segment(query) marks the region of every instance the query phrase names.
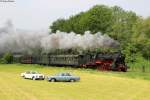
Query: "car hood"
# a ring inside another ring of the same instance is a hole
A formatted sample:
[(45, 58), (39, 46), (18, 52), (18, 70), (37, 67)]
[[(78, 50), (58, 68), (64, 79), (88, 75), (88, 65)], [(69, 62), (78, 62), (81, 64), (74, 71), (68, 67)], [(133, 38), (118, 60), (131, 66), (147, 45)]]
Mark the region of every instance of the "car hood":
[(21, 73), (21, 75), (25, 74), (26, 73)]

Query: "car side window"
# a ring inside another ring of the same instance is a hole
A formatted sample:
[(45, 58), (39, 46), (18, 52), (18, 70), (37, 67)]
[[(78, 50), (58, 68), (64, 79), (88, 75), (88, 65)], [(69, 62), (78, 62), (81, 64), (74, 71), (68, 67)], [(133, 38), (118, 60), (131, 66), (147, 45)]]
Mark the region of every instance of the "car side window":
[(61, 76), (65, 76), (64, 72), (63, 74), (62, 72)]
[(36, 74), (38, 72), (32, 72), (32, 74)]
[(66, 76), (70, 76), (70, 74), (68, 73), (66, 73)]
[(70, 73), (66, 73), (65, 76), (71, 76), (71, 74)]
[(29, 70), (28, 72), (27, 70), (26, 74), (30, 74)]
[(66, 72), (65, 74), (64, 72), (64, 76), (67, 76)]

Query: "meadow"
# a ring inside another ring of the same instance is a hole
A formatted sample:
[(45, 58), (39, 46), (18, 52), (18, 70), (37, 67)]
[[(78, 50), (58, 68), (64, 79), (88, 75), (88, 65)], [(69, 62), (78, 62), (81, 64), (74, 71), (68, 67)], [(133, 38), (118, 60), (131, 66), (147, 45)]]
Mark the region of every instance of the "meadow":
[[(100, 72), (95, 70), (89, 69), (80, 69), (61, 67), (52, 67), (37, 65), (33, 65), (13, 64), (0, 64), (0, 100), (150, 100), (150, 73), (135, 72), (129, 71), (125, 73), (123, 72)], [(68, 82), (48, 82), (45, 80), (37, 80), (23, 79), (20, 75), (21, 72), (27, 71), (28, 70), (35, 70), (46, 75), (52, 75), (61, 72), (70, 72), (81, 77), (81, 81), (72, 83)]]

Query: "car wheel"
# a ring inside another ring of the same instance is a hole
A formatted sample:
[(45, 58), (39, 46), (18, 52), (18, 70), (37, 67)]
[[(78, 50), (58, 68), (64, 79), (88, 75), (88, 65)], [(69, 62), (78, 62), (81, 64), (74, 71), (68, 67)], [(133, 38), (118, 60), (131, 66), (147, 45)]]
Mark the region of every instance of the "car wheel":
[(27, 77), (23, 76), (24, 79), (27, 79), (25, 78)]
[(36, 78), (34, 77), (32, 77), (32, 80), (36, 80)]
[(56, 79), (52, 79), (49, 81), (54, 82), (56, 81)]
[(73, 79), (71, 79), (70, 82), (75, 82), (75, 80)]

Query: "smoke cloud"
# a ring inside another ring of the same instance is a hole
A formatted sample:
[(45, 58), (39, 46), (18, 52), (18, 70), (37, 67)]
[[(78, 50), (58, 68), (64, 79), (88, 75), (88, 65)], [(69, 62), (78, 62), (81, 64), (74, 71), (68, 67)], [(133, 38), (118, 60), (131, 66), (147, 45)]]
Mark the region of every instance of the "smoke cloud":
[(95, 34), (91, 34), (90, 31), (86, 31), (84, 35), (77, 34), (73, 32), (69, 33), (62, 32), (58, 31), (55, 33), (51, 33), (43, 31), (27, 31), (15, 29), (12, 24), (11, 21), (8, 21), (4, 27), (0, 28), (0, 53), (9, 52), (17, 53), (18, 52), (31, 54), (40, 51), (45, 51), (50, 52), (51, 50), (60, 49), (79, 49), (77, 48), (83, 49), (83, 50), (92, 48), (93, 49), (95, 48), (116, 47), (120, 44), (119, 43), (111, 38), (107, 35), (101, 35), (103, 34), (99, 32)]

